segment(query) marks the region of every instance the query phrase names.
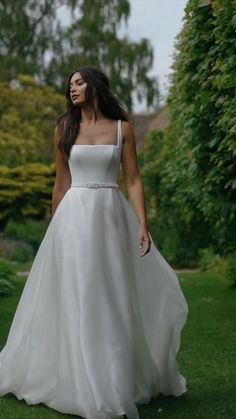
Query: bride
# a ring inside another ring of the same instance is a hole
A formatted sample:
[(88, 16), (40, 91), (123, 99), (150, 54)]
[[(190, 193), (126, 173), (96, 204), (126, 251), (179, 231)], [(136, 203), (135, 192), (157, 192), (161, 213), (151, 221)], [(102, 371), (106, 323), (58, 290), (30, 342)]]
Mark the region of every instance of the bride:
[[(52, 200), (52, 218), (34, 260), (15, 313), (6, 343), (0, 354), (0, 396), (11, 393), (28, 404), (43, 403), (49, 407), (63, 413), (79, 415), (87, 419), (118, 419), (125, 416), (129, 419), (139, 419), (138, 404), (148, 403), (160, 394), (179, 396), (186, 391), (186, 379), (178, 370), (176, 356), (180, 346), (180, 336), (187, 319), (188, 307), (175, 272), (157, 249), (148, 230), (143, 183), (139, 175), (134, 134), (125, 112), (111, 91), (108, 79), (100, 69), (87, 66), (75, 70), (69, 77), (66, 93), (66, 112), (58, 118), (55, 139), (56, 177)], [(124, 196), (119, 187), (118, 176), (121, 166), (130, 200)]]

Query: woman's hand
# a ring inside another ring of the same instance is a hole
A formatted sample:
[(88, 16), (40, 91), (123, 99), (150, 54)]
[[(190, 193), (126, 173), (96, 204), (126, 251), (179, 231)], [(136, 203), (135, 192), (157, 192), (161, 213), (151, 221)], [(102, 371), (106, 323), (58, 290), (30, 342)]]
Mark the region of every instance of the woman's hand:
[(140, 251), (139, 256), (142, 257), (150, 251), (151, 245), (151, 241), (150, 236), (149, 236), (147, 227), (140, 227), (139, 232), (139, 245)]

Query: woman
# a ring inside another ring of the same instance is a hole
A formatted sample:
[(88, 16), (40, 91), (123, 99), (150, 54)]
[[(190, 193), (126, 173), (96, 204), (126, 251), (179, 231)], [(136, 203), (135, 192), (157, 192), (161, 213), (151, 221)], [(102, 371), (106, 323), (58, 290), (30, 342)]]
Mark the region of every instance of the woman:
[[(176, 355), (180, 346), (180, 335), (187, 318), (188, 307), (175, 273), (156, 248), (148, 231), (144, 192), (138, 169), (134, 134), (125, 112), (110, 90), (108, 79), (100, 69), (89, 66), (76, 69), (69, 77), (66, 95), (67, 111), (58, 118), (55, 134), (56, 177), (52, 200), (52, 218), (32, 266), (14, 317), (6, 344), (0, 355), (0, 396), (10, 392), (30, 404), (42, 403), (61, 412), (79, 415), (87, 419), (113, 419), (118, 418), (139, 419), (137, 405), (147, 403), (158, 394), (179, 396), (186, 391), (186, 380), (177, 370)], [(117, 180), (121, 163), (131, 204), (120, 191)]]

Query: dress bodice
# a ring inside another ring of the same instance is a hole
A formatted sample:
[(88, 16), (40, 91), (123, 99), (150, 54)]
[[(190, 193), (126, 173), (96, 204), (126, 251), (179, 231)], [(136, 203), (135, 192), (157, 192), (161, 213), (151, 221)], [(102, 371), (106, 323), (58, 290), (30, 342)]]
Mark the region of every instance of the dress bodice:
[(95, 182), (108, 183), (106, 182), (116, 183), (118, 175), (120, 164), (122, 141), (121, 120), (118, 120), (117, 133), (117, 140), (116, 144), (101, 144), (97, 145), (81, 144), (74, 144), (72, 147), (69, 159), (69, 166), (71, 174), (72, 183), (85, 182)]

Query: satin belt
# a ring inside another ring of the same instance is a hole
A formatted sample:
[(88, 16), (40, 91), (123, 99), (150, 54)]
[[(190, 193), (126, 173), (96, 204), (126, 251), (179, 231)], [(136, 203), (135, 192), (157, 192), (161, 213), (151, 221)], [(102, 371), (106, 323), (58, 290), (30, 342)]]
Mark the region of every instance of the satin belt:
[(71, 185), (71, 187), (77, 187), (94, 188), (118, 188), (119, 186), (119, 184), (118, 183), (100, 182), (72, 182)]

